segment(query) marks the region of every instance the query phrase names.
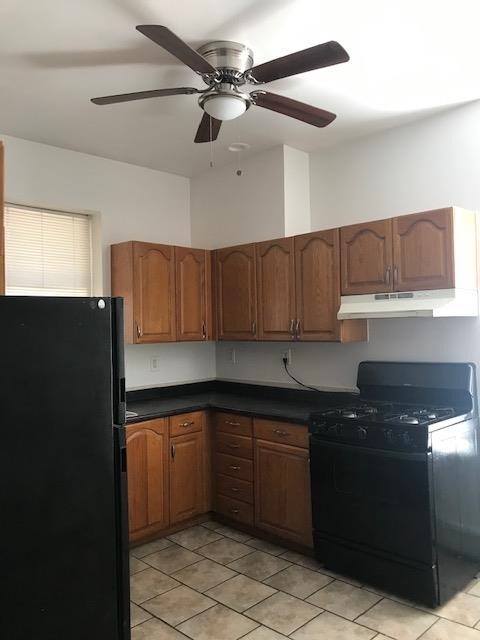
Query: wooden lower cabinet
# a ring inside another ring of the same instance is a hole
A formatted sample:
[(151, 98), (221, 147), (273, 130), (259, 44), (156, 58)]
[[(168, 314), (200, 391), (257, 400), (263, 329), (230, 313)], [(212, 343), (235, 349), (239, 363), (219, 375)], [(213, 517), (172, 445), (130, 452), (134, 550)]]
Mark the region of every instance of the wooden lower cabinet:
[(307, 449), (256, 439), (254, 447), (255, 457), (255, 526), (281, 538), (307, 546), (312, 546), (312, 533), (309, 458), (309, 453)]
[(204, 474), (203, 459), (204, 455), (203, 436), (202, 432), (194, 432), (172, 438), (170, 443), (170, 524), (172, 525), (202, 513), (204, 502)]
[(168, 427), (166, 418), (163, 418), (126, 426), (129, 515), (129, 528), (131, 541), (135, 541), (166, 528), (169, 522), (168, 503)]
[(211, 464), (209, 426), (206, 412), (201, 411), (127, 425), (127, 466), (129, 513), (129, 527), (130, 541), (134, 543), (154, 537), (158, 533), (166, 531), (185, 521), (210, 511), (211, 507), (210, 468)]

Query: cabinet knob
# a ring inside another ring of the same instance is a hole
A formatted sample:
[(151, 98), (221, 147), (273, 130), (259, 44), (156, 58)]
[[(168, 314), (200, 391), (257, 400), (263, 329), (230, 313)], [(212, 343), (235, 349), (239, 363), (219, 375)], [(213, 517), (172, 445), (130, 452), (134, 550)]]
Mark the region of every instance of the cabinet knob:
[(282, 436), (287, 436), (290, 434), (287, 432), (282, 430), (276, 429), (274, 429), (273, 432), (275, 435)]
[(241, 447), (240, 446), (239, 444), (230, 444), (229, 442), (228, 446), (233, 449), (237, 449)]
[(398, 268), (399, 267), (395, 266), (393, 272), (393, 284), (396, 285), (398, 284)]
[(171, 446), (171, 456), (173, 460), (175, 458), (176, 450), (175, 446), (173, 443)]
[(255, 335), (256, 333), (256, 322), (254, 321), (252, 321), (252, 328), (251, 326), (252, 335)]
[(239, 513), (239, 510), (237, 509), (231, 509), (231, 513), (235, 514), (235, 515)]
[(228, 467), (232, 470), (240, 470), (240, 466), (237, 466), (231, 465)]
[(235, 487), (231, 487), (231, 491), (235, 493), (239, 491), (239, 489)]
[(238, 422), (231, 421), (229, 420), (225, 420), (225, 424), (232, 426), (238, 427), (236, 426), (240, 426), (242, 425)]
[(194, 421), (186, 421), (184, 422), (179, 424), (180, 427), (184, 427), (185, 428), (190, 426), (194, 424)]
[(143, 333), (138, 323), (137, 323), (136, 327), (137, 331), (137, 336), (138, 338), (142, 337)]
[(295, 338), (298, 339), (300, 338), (300, 319), (297, 319), (295, 329)]
[(207, 336), (206, 331), (206, 324), (204, 320), (202, 323), (202, 338), (205, 339), (206, 339)]

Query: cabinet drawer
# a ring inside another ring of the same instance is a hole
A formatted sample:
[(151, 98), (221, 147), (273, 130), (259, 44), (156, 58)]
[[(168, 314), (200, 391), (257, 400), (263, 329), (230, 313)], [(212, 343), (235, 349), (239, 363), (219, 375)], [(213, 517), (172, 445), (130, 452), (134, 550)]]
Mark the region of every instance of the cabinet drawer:
[(216, 504), (216, 511), (230, 518), (249, 525), (253, 525), (254, 520), (253, 513), (253, 506), (249, 504), (227, 497), (218, 494)]
[(170, 437), (173, 437), (193, 432), (198, 432), (202, 430), (204, 421), (204, 412), (193, 412), (191, 413), (185, 413), (169, 417), (169, 431)]
[(309, 442), (308, 427), (304, 425), (299, 425), (290, 423), (261, 419), (254, 419), (254, 433), (255, 437), (264, 440), (286, 444), (303, 448), (308, 448)]
[(235, 478), (229, 477), (218, 473), (216, 481), (216, 490), (218, 494), (248, 503), (253, 505), (253, 483)]
[(217, 452), (238, 456), (242, 458), (253, 459), (253, 439), (250, 437), (240, 436), (228, 433), (222, 433), (220, 432), (216, 434)]
[(216, 412), (215, 416), (216, 430), (218, 431), (246, 436), (252, 436), (252, 418), (235, 414)]
[(217, 453), (217, 472), (231, 477), (238, 478), (252, 482), (253, 480), (253, 461), (244, 459), (221, 453)]

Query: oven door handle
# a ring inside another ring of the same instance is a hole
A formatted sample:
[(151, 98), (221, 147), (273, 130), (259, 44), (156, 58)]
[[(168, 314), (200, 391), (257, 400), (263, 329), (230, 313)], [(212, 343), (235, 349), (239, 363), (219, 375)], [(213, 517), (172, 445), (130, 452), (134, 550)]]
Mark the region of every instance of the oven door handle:
[(426, 462), (428, 459), (429, 452), (420, 453), (410, 452), (403, 452), (370, 448), (359, 445), (352, 445), (340, 442), (330, 442), (318, 439), (312, 436), (310, 441), (312, 448), (317, 447), (323, 447), (340, 450), (353, 452), (357, 454), (374, 455), (378, 457), (386, 457), (394, 459), (406, 460), (414, 462)]

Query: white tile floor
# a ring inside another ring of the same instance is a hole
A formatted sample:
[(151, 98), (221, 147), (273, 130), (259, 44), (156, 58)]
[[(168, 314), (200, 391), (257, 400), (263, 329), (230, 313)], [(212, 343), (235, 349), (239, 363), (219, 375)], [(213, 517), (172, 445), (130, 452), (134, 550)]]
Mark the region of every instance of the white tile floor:
[(436, 610), (428, 610), (376, 591), (351, 579), (326, 571), (313, 559), (257, 539), (214, 522), (210, 521), (133, 549), (131, 553), (131, 596), (132, 640), (286, 640), (388, 640), (480, 640), (480, 580), (474, 580), (467, 589)]

